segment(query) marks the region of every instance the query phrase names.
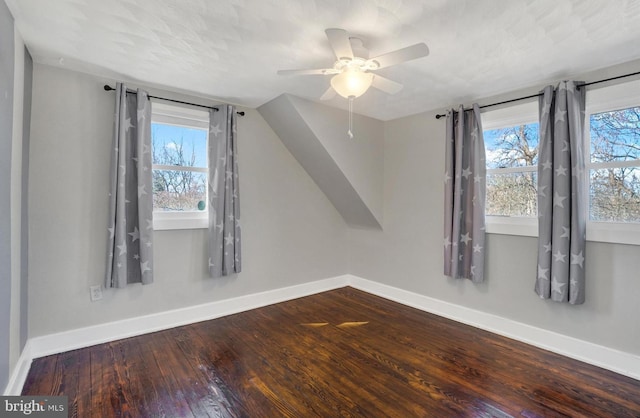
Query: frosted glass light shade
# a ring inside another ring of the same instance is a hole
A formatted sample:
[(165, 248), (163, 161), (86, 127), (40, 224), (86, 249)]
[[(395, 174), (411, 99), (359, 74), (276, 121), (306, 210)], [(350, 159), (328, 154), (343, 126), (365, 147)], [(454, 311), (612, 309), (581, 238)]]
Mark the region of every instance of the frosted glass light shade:
[(361, 71), (347, 70), (334, 76), (331, 80), (331, 85), (336, 92), (341, 96), (345, 98), (355, 97), (356, 98), (365, 93), (371, 85), (373, 80), (374, 74)]

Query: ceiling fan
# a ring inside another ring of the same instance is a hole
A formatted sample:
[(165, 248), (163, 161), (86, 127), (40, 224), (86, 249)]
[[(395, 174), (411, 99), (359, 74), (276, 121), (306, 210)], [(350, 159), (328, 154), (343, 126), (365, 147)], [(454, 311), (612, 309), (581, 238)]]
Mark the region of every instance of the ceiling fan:
[(333, 75), (329, 89), (321, 96), (321, 100), (327, 100), (333, 98), (336, 92), (341, 96), (350, 99), (358, 97), (365, 93), (371, 86), (389, 94), (395, 94), (403, 88), (402, 84), (371, 72), (387, 67), (426, 56), (430, 53), (426, 43), (420, 43), (377, 56), (373, 58), (368, 58), (368, 52), (360, 39), (349, 36), (346, 30), (334, 28), (324, 30), (337, 59), (332, 68), (318, 69), (304, 69), (282, 70), (278, 71), (278, 75)]

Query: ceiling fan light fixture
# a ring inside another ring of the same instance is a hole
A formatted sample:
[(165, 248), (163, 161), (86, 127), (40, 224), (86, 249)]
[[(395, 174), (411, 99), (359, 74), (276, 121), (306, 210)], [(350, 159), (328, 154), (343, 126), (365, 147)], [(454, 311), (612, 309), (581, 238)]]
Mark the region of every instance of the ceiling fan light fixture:
[(374, 75), (371, 73), (355, 70), (348, 69), (339, 74), (335, 75), (331, 80), (331, 85), (336, 92), (341, 96), (345, 98), (357, 98), (366, 92), (373, 82)]

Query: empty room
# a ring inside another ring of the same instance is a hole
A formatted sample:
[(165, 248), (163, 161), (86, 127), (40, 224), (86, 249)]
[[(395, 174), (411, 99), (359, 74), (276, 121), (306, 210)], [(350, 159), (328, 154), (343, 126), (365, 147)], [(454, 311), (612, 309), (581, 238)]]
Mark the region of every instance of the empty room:
[(640, 417), (640, 0), (547, 0), (0, 0), (0, 416), (126, 417)]

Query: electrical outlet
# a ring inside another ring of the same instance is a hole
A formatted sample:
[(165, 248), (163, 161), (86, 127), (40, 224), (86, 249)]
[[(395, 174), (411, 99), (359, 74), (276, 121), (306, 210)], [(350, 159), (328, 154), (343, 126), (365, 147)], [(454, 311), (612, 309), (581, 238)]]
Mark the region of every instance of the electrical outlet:
[(101, 286), (97, 285), (98, 286), (90, 286), (90, 297), (92, 302), (97, 301), (102, 299), (102, 290)]

